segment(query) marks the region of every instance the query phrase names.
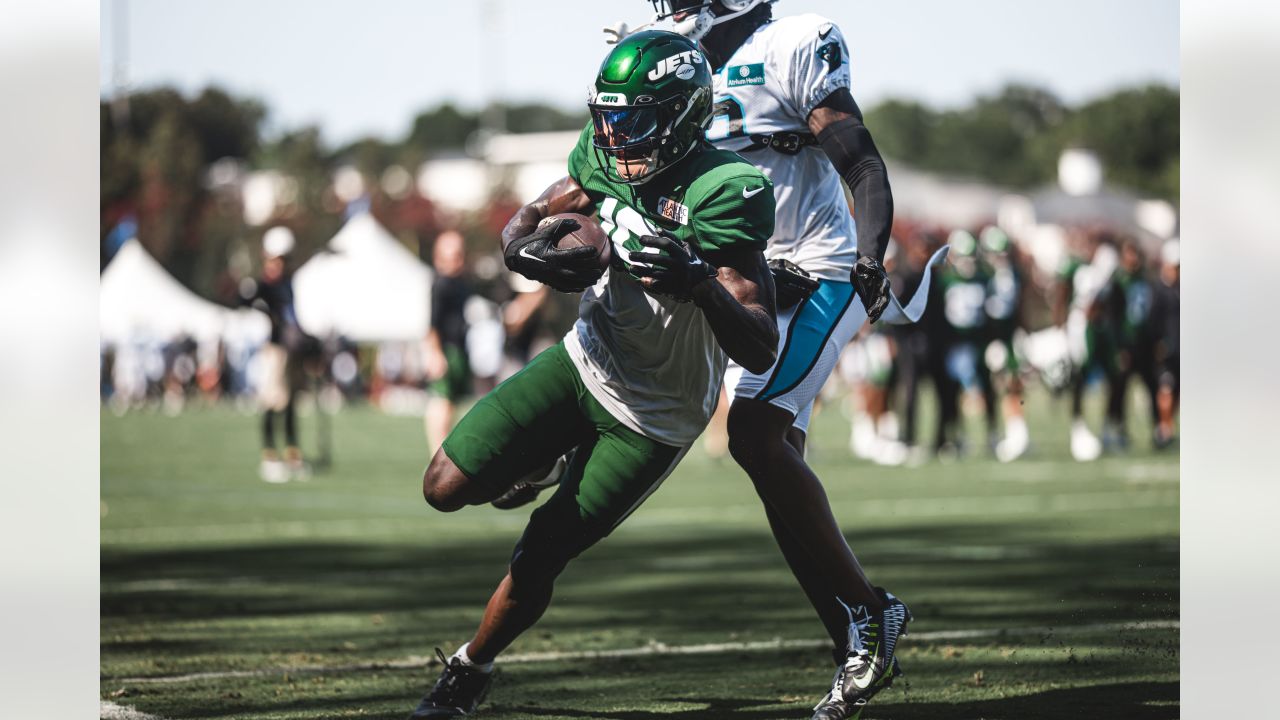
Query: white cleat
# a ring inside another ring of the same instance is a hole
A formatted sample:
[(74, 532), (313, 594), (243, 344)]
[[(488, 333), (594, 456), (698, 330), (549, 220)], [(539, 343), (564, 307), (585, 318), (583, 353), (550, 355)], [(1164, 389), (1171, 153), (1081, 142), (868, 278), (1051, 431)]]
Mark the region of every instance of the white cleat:
[(1025, 454), (1029, 446), (1029, 436), (1025, 422), (1008, 422), (1006, 426), (1005, 436), (996, 444), (995, 453), (998, 460), (1004, 463), (1012, 462)]
[(1072, 426), (1070, 440), (1070, 448), (1073, 458), (1081, 463), (1095, 460), (1101, 455), (1102, 445), (1098, 438), (1088, 429), (1083, 420), (1075, 420)]
[(275, 484), (287, 483), (291, 477), (288, 469), (284, 462), (279, 460), (264, 460), (260, 462), (259, 473), (260, 478), (265, 482)]

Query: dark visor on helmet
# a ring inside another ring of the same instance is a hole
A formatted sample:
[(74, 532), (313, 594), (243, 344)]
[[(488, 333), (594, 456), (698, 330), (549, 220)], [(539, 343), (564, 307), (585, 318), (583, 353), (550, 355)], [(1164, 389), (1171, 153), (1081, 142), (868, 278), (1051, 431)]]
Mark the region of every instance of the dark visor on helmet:
[(657, 106), (641, 107), (591, 106), (591, 112), (595, 131), (594, 143), (597, 148), (615, 152), (649, 146), (658, 129), (658, 110)]

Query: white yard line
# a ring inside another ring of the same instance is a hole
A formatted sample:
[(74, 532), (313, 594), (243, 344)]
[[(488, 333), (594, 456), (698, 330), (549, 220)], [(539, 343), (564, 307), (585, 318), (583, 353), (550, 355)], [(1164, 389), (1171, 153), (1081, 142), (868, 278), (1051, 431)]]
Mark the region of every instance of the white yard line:
[[(794, 649), (822, 649), (830, 646), (830, 640), (793, 640), (775, 639), (764, 641), (713, 643), (689, 645), (669, 645), (657, 643), (637, 647), (603, 650), (530, 652), (501, 657), (501, 664), (512, 664), (628, 658), (667, 655), (698, 655), (737, 652), (760, 652)], [(392, 669), (410, 669), (430, 666), (438, 661), (432, 656), (411, 656), (402, 659), (379, 662), (334, 666), (306, 665), (250, 670), (193, 673), (178, 675), (111, 679), (112, 684), (167, 684), (193, 681), (256, 677), (289, 674), (329, 674)], [(908, 642), (930, 642), (1007, 637), (1080, 635), (1101, 632), (1134, 632), (1180, 628), (1179, 621), (1148, 621), (1131, 623), (1111, 623), (1054, 627), (992, 628), (911, 633)], [(148, 720), (149, 716), (119, 716), (125, 720)]]
[(109, 701), (100, 701), (100, 720), (166, 720), (161, 717), (141, 712), (132, 707), (119, 705)]

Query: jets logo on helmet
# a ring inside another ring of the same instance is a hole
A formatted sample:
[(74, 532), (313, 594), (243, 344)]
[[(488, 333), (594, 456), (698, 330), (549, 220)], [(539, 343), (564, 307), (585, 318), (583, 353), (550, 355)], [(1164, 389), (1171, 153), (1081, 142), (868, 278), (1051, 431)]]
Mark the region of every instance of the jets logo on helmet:
[(601, 65), (588, 106), (591, 112), (594, 133), (593, 140), (597, 163), (611, 181), (639, 185), (681, 159), (703, 138), (711, 113), (711, 74), (704, 56), (690, 40), (675, 33), (659, 31), (645, 31), (628, 36), (616, 45)]
[(650, 81), (655, 81), (672, 72), (676, 72), (677, 76), (684, 80), (692, 78), (696, 71), (690, 63), (704, 63), (704, 58), (698, 50), (692, 50), (671, 55), (660, 62), (654, 69), (650, 70), (647, 76)]

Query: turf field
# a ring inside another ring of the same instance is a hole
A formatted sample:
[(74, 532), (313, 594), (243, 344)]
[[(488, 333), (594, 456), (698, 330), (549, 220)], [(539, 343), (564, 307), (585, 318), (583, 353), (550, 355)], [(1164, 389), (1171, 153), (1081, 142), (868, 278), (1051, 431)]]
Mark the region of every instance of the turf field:
[[(146, 413), (102, 417), (101, 690), (105, 715), (129, 716), (125, 708), (164, 718), (403, 718), (439, 671), (429, 664), (434, 646), (451, 653), (471, 632), (530, 509), (504, 513), (485, 507), (444, 516), (422, 503), (419, 480), (426, 459), (420, 421), (355, 407), (333, 420), (335, 466), (307, 483), (270, 486), (256, 479), (257, 420), (227, 407), (169, 417)], [(911, 469), (881, 468), (851, 460), (845, 447), (848, 425), (837, 406), (829, 406), (816, 418), (811, 456), (854, 547), (874, 580), (904, 597), (917, 617), (899, 652), (907, 676), (868, 707), (863, 718), (1177, 718), (1178, 708), (1178, 456), (1147, 451), (1146, 430), (1135, 423), (1135, 450), (1083, 466), (1066, 457), (1066, 406), (1035, 395), (1027, 403), (1036, 447), (1027, 459), (1007, 466), (981, 456)], [(710, 460), (699, 448), (627, 524), (568, 568), (547, 617), (515, 645), (481, 717), (494, 719), (807, 718), (833, 671), (820, 626), (780, 558), (747, 478), (729, 461)]]

